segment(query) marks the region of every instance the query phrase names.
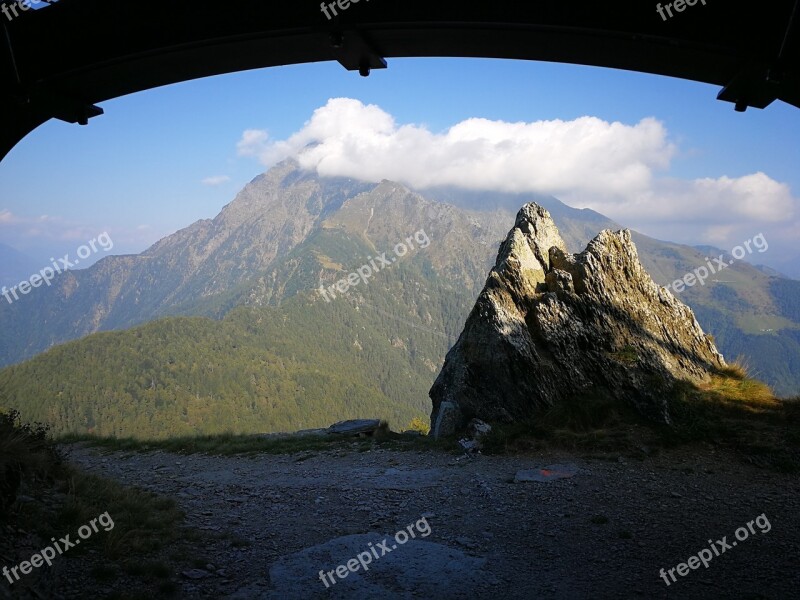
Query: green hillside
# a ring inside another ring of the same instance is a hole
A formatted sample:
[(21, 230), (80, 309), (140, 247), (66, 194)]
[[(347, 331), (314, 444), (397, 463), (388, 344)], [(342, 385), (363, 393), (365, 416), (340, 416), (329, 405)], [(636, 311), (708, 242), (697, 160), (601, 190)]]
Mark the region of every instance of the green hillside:
[[(179, 317), (161, 319), (126, 331), (101, 333), (51, 349), (27, 362), (0, 371), (0, 390), (9, 407), (19, 407), (26, 419), (50, 422), (56, 433), (92, 433), (103, 436), (159, 438), (193, 434), (277, 432), (327, 426), (336, 421), (353, 418), (383, 418), (396, 428), (403, 428), (415, 417), (429, 414), (428, 391), (472, 301), (473, 293), (433, 276), (427, 257), (420, 255), (381, 273), (357, 294), (326, 302), (315, 292), (301, 291), (313, 283), (304, 277), (288, 278), (298, 293), (280, 306), (239, 306), (220, 320)], [(340, 259), (351, 265), (368, 250), (358, 241), (344, 245), (339, 232), (325, 232), (305, 243), (303, 256), (318, 256), (337, 248)], [(424, 310), (410, 311), (409, 290), (415, 290), (426, 299)]]
[(326, 426), (341, 419), (364, 417), (384, 418), (399, 427), (427, 411), (425, 384), (420, 385), (423, 366), (409, 361), (406, 353), (392, 347), (372, 319), (362, 319), (351, 306), (343, 303), (305, 305), (297, 300), (280, 310), (239, 308), (220, 322), (202, 318), (167, 318), (123, 332), (102, 333), (58, 347), (22, 365), (0, 372), (0, 386), (10, 406), (20, 406), (27, 418), (52, 423), (56, 433), (94, 433), (105, 436), (129, 436), (153, 438), (232, 431), (241, 433), (285, 431)]

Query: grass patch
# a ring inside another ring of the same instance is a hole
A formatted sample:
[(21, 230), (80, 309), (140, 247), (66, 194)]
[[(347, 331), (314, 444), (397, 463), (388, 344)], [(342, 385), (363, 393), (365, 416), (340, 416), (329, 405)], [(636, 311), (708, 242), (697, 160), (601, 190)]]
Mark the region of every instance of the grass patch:
[(0, 412), (0, 518), (5, 517), (8, 509), (15, 500), (21, 484), (26, 479), (37, 481), (50, 479), (58, 472), (62, 463), (61, 457), (49, 441), (49, 428), (41, 423), (23, 424), (18, 411), (12, 410), (6, 413)]
[(750, 379), (743, 368), (734, 366), (731, 371), (713, 377), (709, 384), (701, 387), (682, 386), (669, 402), (669, 408), (675, 422), (675, 427), (659, 427), (660, 439), (666, 447), (695, 442), (707, 442), (730, 449), (751, 463), (783, 472), (800, 472), (800, 399), (784, 400), (775, 398), (768, 387), (763, 383)]
[(335, 435), (300, 435), (280, 437), (228, 434), (176, 438), (163, 440), (142, 440), (131, 438), (106, 438), (87, 435), (70, 435), (59, 438), (58, 442), (63, 444), (82, 443), (110, 451), (129, 452), (141, 452), (164, 451), (184, 455), (201, 454), (219, 456), (253, 456), (261, 454), (288, 455), (303, 453), (298, 462), (309, 459), (319, 452), (341, 450), (365, 452), (375, 448), (424, 451), (449, 448), (449, 444), (424, 436), (398, 434), (382, 428), (374, 436), (358, 437)]
[(77, 555), (91, 548), (101, 549), (105, 557), (114, 561), (140, 556), (147, 557), (182, 540), (181, 526), (184, 516), (174, 500), (134, 488), (125, 487), (113, 481), (87, 474), (65, 467), (61, 478), (56, 482), (56, 491), (66, 495), (66, 500), (59, 506), (47, 509), (36, 503), (28, 503), (20, 506), (16, 515), (19, 520), (45, 540), (70, 534), (72, 539), (77, 538), (77, 530), (102, 514), (108, 513), (111, 522), (106, 518), (107, 528), (98, 522), (98, 532), (94, 532), (77, 547), (70, 549), (70, 553)]
[(527, 421), (495, 426), (485, 442), (485, 451), (491, 453), (516, 453), (555, 447), (592, 453), (615, 452), (642, 454), (639, 449), (646, 447), (657, 450), (699, 443), (709, 443), (734, 452), (747, 462), (781, 472), (800, 472), (800, 399), (782, 400), (775, 398), (768, 386), (749, 377), (746, 366), (735, 364), (712, 376), (707, 384), (701, 386), (679, 383), (667, 402), (673, 425), (660, 425), (644, 420), (632, 407), (622, 406), (614, 399), (602, 393), (573, 398), (536, 415)]
[(611, 357), (619, 362), (622, 362), (628, 364), (633, 364), (639, 361), (639, 356), (636, 350), (633, 346), (627, 345), (619, 351), (612, 353)]
[[(11, 499), (0, 513), (15, 536), (0, 539), (0, 553), (13, 560), (28, 558), (16, 556), (17, 536), (25, 542), (39, 538), (43, 548), (52, 537), (59, 541), (67, 535), (75, 545), (57, 557), (59, 561), (69, 561), (77, 557), (90, 555), (89, 574), (97, 583), (112, 584), (124, 578), (128, 585), (133, 580), (142, 597), (152, 597), (176, 569), (160, 561), (161, 555), (179, 548), (188, 548), (188, 540), (194, 532), (183, 527), (184, 516), (174, 500), (79, 471), (63, 462), (46, 428), (40, 425), (21, 425), (18, 413), (0, 414), (0, 484)], [(26, 502), (13, 502), (18, 492), (27, 496)], [(32, 574), (30, 582), (35, 585), (36, 576)], [(82, 527), (85, 538), (78, 535)]]
[[(263, 454), (290, 454), (319, 451), (334, 449), (343, 445), (343, 439), (330, 436), (300, 436), (293, 438), (268, 438), (250, 435), (220, 434), (221, 435), (191, 436), (160, 440), (143, 440), (132, 438), (105, 438), (88, 435), (72, 435), (59, 438), (59, 443), (68, 443), (85, 442), (92, 446), (112, 451), (125, 452), (140, 452), (163, 451), (186, 455), (197, 454), (232, 456)], [(365, 443), (365, 438), (358, 442)]]

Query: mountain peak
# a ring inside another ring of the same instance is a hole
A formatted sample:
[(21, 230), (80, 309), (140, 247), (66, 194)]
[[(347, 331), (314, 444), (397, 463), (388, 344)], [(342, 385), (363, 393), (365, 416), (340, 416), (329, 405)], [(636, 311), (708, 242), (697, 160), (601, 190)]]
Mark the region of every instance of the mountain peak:
[(555, 246), (566, 253), (566, 245), (561, 237), (557, 227), (550, 214), (546, 209), (535, 203), (528, 203), (518, 212), (514, 227), (500, 248), (495, 269), (499, 273), (520, 274), (516, 281), (526, 281), (534, 285), (545, 282), (544, 274), (550, 270), (549, 249)]

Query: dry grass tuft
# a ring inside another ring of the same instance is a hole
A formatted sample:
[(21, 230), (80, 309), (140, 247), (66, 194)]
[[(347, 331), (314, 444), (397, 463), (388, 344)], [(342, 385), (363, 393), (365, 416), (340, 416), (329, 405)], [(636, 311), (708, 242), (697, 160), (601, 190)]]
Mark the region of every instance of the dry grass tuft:
[(800, 471), (800, 399), (782, 400), (775, 397), (769, 386), (750, 377), (745, 363), (737, 362), (712, 376), (708, 384), (697, 386), (683, 382), (677, 384), (673, 395), (667, 399), (672, 426), (661, 425), (646, 421), (627, 407), (604, 395), (576, 397), (534, 416), (527, 421), (504, 426), (495, 426), (486, 445), (487, 452), (512, 453), (551, 446), (596, 452), (631, 452), (645, 445), (651, 448), (665, 448), (699, 443), (710, 444), (731, 450), (748, 462), (786, 472)]

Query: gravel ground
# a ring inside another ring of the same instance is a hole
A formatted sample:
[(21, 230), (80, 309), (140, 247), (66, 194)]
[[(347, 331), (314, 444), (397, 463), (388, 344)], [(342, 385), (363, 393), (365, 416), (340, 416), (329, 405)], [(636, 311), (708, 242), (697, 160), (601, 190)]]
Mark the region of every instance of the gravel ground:
[[(285, 456), (263, 455), (253, 458), (114, 453), (108, 454), (76, 444), (65, 451), (71, 461), (84, 470), (176, 498), (187, 515), (187, 525), (216, 535), (196, 553), (210, 563), (206, 569), (181, 569), (181, 596), (189, 598), (496, 598), (517, 599), (544, 598), (792, 598), (800, 587), (799, 477), (758, 470), (719, 453), (682, 450), (640, 459), (585, 459), (566, 454), (536, 453), (523, 457), (457, 457), (446, 454), (375, 449), (368, 452), (332, 451)], [(331, 571), (385, 539), (396, 548), (371, 563), (369, 572), (361, 569), (325, 588), (318, 571)], [(82, 598), (92, 589), (101, 597), (112, 590), (85, 578), (87, 557), (69, 563), (60, 592), (64, 598)], [(731, 547), (708, 563), (667, 585), (658, 573), (677, 566), (724, 536)], [(554, 465), (574, 471), (574, 476), (544, 482), (514, 483), (517, 471)], [(735, 531), (763, 514), (770, 526), (762, 519), (744, 541), (737, 541)], [(394, 533), (412, 526), (417, 536), (405, 544), (395, 544)]]

